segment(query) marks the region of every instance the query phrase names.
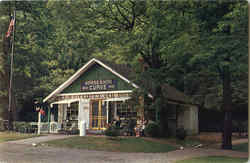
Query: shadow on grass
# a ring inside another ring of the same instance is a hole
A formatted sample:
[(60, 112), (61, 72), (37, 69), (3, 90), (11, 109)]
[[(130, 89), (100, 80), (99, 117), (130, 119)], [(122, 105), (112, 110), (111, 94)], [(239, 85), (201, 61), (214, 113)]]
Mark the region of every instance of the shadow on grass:
[(246, 163), (247, 161), (247, 159), (243, 158), (235, 158), (231, 157), (217, 156), (209, 156), (207, 157), (202, 157), (196, 158), (185, 160), (178, 161), (175, 163)]
[(236, 151), (244, 152), (248, 152), (248, 143), (243, 143), (241, 144), (233, 145), (233, 150)]

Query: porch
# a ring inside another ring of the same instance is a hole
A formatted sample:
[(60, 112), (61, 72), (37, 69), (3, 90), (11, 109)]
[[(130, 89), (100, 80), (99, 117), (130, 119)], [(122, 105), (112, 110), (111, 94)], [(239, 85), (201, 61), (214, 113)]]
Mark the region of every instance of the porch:
[[(115, 124), (118, 119), (119, 121), (121, 129), (128, 124), (130, 119), (136, 120), (137, 116), (136, 110), (130, 105), (128, 103), (129, 98), (114, 98), (112, 99), (86, 99), (64, 100), (58, 101), (51, 104), (47, 114), (49, 116), (47, 121), (41, 121), (38, 124), (40, 132), (41, 133), (47, 132), (52, 133), (75, 133), (79, 132), (80, 123), (84, 121), (86, 123), (86, 127), (87, 131), (96, 133), (100, 132), (104, 130), (111, 124)], [(39, 120), (42, 116), (39, 111)]]

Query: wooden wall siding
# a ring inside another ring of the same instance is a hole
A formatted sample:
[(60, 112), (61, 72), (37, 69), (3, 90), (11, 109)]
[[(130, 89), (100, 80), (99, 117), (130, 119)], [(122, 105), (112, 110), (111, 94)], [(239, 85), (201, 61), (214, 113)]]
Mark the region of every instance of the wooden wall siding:
[[(113, 79), (117, 80), (117, 88), (109, 91), (122, 90), (132, 90), (133, 88), (132, 86), (121, 79), (115, 75), (111, 72), (107, 70), (98, 64), (97, 63), (93, 65), (85, 72), (75, 81), (65, 89), (64, 89), (62, 93), (77, 93), (82, 92), (81, 89), (82, 82), (88, 80), (102, 80)], [(90, 92), (89, 90), (88, 92)], [(92, 92), (94, 92), (93, 90)]]

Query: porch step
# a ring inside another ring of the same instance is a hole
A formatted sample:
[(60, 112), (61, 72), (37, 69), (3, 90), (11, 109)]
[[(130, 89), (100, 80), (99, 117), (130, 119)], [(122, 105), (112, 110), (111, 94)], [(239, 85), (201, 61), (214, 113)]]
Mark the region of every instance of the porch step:
[(102, 130), (87, 130), (87, 134), (91, 134), (102, 135), (104, 134), (104, 131)]

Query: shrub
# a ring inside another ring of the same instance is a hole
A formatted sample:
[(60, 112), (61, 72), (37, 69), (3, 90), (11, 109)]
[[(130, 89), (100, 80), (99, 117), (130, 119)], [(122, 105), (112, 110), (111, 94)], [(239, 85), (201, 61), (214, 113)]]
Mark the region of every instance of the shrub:
[(129, 123), (122, 129), (122, 133), (124, 133), (121, 135), (130, 136), (135, 135), (135, 130), (134, 129), (136, 125), (136, 120), (131, 119), (127, 122)]
[(186, 132), (187, 131), (183, 128), (178, 128), (176, 131), (176, 137), (181, 140), (184, 140), (187, 135)]
[(0, 120), (0, 131), (4, 131), (5, 130), (4, 121), (2, 120)]
[(69, 131), (69, 134), (74, 135), (79, 135), (80, 132), (79, 129), (73, 129)]
[(16, 131), (22, 133), (34, 133), (35, 131), (35, 130), (29, 122), (17, 122), (17, 121), (13, 123), (13, 127), (14, 131)]
[(134, 129), (136, 125), (136, 120), (131, 119), (130, 121), (129, 119), (128, 126), (129, 130), (134, 130)]
[(158, 124), (156, 123), (151, 123), (149, 124), (145, 127), (145, 128), (144, 132), (146, 136), (153, 137), (158, 137), (160, 133), (160, 128)]
[(107, 136), (114, 137), (119, 136), (119, 128), (118, 130), (115, 126), (111, 126), (107, 128), (104, 132), (105, 135)]
[(234, 132), (238, 132), (239, 136), (242, 136), (242, 133), (246, 132), (248, 127), (248, 121), (239, 121), (233, 120), (232, 123), (232, 127)]

